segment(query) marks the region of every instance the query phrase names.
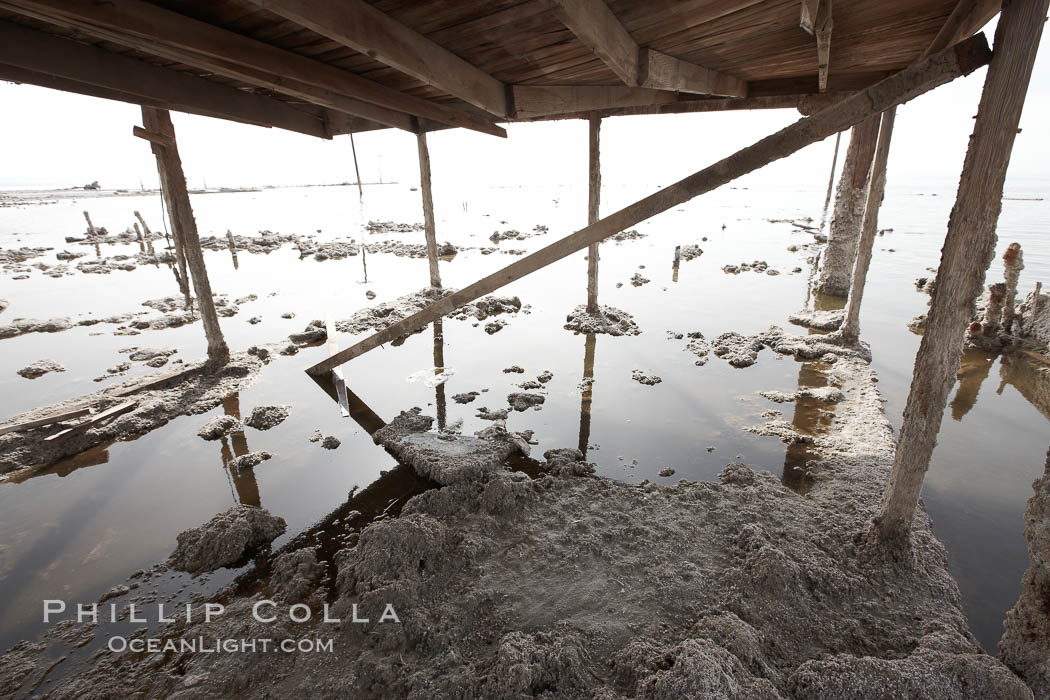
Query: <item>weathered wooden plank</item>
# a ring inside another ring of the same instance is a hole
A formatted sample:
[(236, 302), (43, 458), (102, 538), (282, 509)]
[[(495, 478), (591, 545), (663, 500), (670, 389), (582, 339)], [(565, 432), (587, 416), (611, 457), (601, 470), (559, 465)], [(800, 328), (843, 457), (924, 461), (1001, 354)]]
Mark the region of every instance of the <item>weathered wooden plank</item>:
[(11, 5), (32, 13), (46, 21), (56, 19), (67, 22), (88, 33), (106, 32), (106, 38), (121, 43), (134, 43), (134, 49), (171, 58), (171, 48), (179, 49), (177, 60), (196, 66), (207, 58), (205, 67), (281, 91), (300, 96), (309, 101), (384, 123), (383, 113), (368, 109), (347, 99), (401, 113), (434, 120), (451, 126), (462, 127), (504, 137), (506, 130), (481, 117), (399, 92), (353, 73), (139, 0), (111, 0), (105, 3), (85, 3), (78, 0), (7, 0)]
[(574, 35), (591, 49), (628, 87), (638, 87), (638, 68), (639, 48), (637, 44), (606, 4), (604, 0), (551, 0), (552, 8), (557, 16)]
[(735, 76), (699, 66), (651, 49), (641, 49), (639, 55), (639, 85), (643, 87), (687, 93), (733, 97), (746, 97), (748, 93), (747, 83)]
[(644, 88), (632, 88), (621, 86), (528, 86), (516, 85), (511, 87), (513, 98), (514, 119), (522, 119), (627, 107), (674, 103), (681, 100), (674, 92)]
[(320, 137), (329, 137), (324, 122), (314, 114), (295, 108), (281, 101), (231, 88), (178, 71), (159, 67), (85, 44), (61, 38), (8, 22), (0, 22), (0, 63), (43, 74), (147, 99), (155, 106), (163, 104), (174, 109), (286, 129)]
[(335, 3), (324, 0), (251, 0), (256, 4), (383, 63), (491, 113), (500, 116), (507, 116), (506, 85), (470, 64), (446, 49), (362, 0), (345, 0)]
[(88, 406), (83, 406), (56, 413), (42, 418), (18, 423), (0, 427), (0, 435), (41, 427), (55, 423), (71, 420), (91, 414), (91, 410)]
[[(707, 112), (760, 109), (797, 109), (804, 114), (811, 114), (833, 102), (832, 95), (778, 95), (770, 96), (739, 98), (712, 98), (674, 101), (663, 104), (651, 104), (634, 107), (623, 107), (572, 112), (527, 118), (517, 118), (511, 121), (539, 121), (573, 119), (587, 119), (591, 116), (609, 117)], [(843, 95), (835, 95), (834, 99), (840, 99)]]
[(131, 411), (138, 405), (138, 401), (129, 401), (117, 405), (94, 415), (76, 425), (44, 438), (44, 441), (49, 442), (58, 440), (73, 434), (84, 432), (88, 428), (99, 424), (105, 421)]
[(995, 33), (995, 52), (990, 63), (964, 163), (957, 196), (950, 218), (927, 323), (916, 357), (911, 387), (904, 410), (893, 467), (887, 482), (880, 511), (873, 524), (873, 533), (883, 542), (907, 540), (949, 394), (956, 381), (964, 335), (975, 309), (975, 300), (983, 290), (985, 273), (993, 259), (997, 240), (996, 227), (1001, 208), (1004, 183), (1050, 0), (1014, 0), (1004, 4)]
[(755, 170), (847, 128), (871, 116), (882, 112), (974, 70), (988, 62), (990, 51), (982, 35), (935, 55), (839, 102), (811, 117), (804, 118), (742, 150), (515, 262), (409, 316), (308, 369), (311, 374), (321, 374), (382, 344), (422, 327), (468, 303), (607, 237)]

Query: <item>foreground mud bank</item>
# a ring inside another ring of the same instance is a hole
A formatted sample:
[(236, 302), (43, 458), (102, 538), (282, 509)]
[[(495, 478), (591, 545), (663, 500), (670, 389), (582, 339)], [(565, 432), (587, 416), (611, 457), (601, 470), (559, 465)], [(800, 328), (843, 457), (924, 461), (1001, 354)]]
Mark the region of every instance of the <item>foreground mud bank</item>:
[[(923, 512), (916, 518), (909, 551), (885, 552), (864, 537), (893, 457), (893, 443), (872, 370), (863, 360), (845, 355), (828, 371), (843, 393), (829, 431), (813, 440), (823, 459), (813, 468), (816, 484), (802, 497), (775, 477), (737, 462), (726, 465), (718, 483), (632, 486), (595, 478), (576, 450), (556, 450), (514, 472), (504, 463), (522, 444), (498, 424), (474, 437), (430, 432), (431, 420), (411, 411), (376, 433), (376, 440), (439, 483), (407, 500), (398, 517), (378, 520), (333, 554), (298, 537), (271, 558), (265, 583), (245, 592), (219, 594), (227, 609), (217, 620), (173, 623), (163, 631), (166, 639), (331, 639), (331, 653), (96, 653), (80, 667), (43, 679), (55, 662), (42, 645), (22, 644), (0, 660), (0, 692), (57, 697), (173, 696), (448, 697), (859, 698), (1030, 698), (1033, 694), (1009, 668), (982, 651), (970, 632), (945, 555)], [(251, 615), (256, 602), (276, 600), (279, 610), (303, 602), (314, 611), (310, 622), (260, 622)], [(389, 605), (401, 622), (378, 622)], [(322, 623), (324, 605), (340, 623)]]

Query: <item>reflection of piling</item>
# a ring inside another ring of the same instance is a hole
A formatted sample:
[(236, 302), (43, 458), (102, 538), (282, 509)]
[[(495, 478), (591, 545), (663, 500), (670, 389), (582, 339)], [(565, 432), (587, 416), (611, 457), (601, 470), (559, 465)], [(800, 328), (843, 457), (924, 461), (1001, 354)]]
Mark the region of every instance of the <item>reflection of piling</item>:
[(585, 336), (585, 351), (583, 377), (581, 384), (581, 401), (579, 439), (578, 448), (586, 456), (588, 448), (591, 424), (591, 411), (593, 392), (594, 363), (596, 343), (596, 335), (592, 333)]
[[(444, 372), (443, 337), (443, 322), (437, 319), (433, 324), (434, 346), (434, 369), (435, 375)], [(446, 426), (447, 416), (447, 407), (444, 381), (435, 386), (436, 398), (437, 421), (439, 430), (444, 430)]]
[[(794, 442), (787, 445), (782, 476), (783, 484), (797, 493), (804, 494), (810, 490), (815, 482), (812, 474), (807, 471), (807, 466), (819, 456), (808, 442)], [(796, 432), (802, 435), (810, 436), (826, 432), (831, 425), (835, 404), (811, 397), (797, 396), (795, 402), (792, 424)], [(827, 376), (817, 363), (802, 363), (800, 368), (797, 385), (799, 390), (820, 388), (828, 386)]]
[(672, 281), (676, 283), (678, 280), (681, 252), (681, 245), (675, 247), (675, 251), (674, 255), (672, 271)]
[(953, 420), (960, 421), (971, 410), (976, 403), (980, 389), (984, 381), (988, 376), (995, 361), (995, 356), (984, 351), (971, 349), (964, 352), (961, 361), (961, 366), (957, 376), (959, 383), (956, 393), (950, 404)]
[(238, 266), (237, 249), (235, 239), (231, 231), (228, 229), (226, 233), (228, 244), (232, 259), (234, 269), (238, 269), (239, 265)]
[[(232, 481), (237, 493), (237, 499), (243, 505), (261, 507), (261, 498), (253, 467), (239, 469), (233, 468), (230, 463), (234, 457), (240, 457), (250, 452), (244, 430), (238, 430), (230, 433), (229, 438), (232, 448), (232, 456), (225, 437), (222, 441), (222, 449), (223, 463)], [(222, 402), (224, 413), (239, 420), (241, 416), (239, 405), (239, 393), (235, 392), (225, 397)]]

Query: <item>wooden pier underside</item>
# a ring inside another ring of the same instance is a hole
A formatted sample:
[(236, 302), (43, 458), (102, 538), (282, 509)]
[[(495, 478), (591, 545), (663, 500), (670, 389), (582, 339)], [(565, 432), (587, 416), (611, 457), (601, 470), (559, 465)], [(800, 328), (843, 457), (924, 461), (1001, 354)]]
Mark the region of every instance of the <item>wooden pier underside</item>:
[(299, 0), (0, 0), (0, 79), (301, 132), (320, 137), (391, 127), (418, 133), (457, 126), (503, 137), (503, 122), (587, 116), (808, 106), (814, 97), (842, 95), (864, 89), (913, 63), (941, 32), (951, 31), (946, 46), (969, 37), (1000, 10), (995, 0), (833, 0), (564, 0), (499, 0), (483, 3), (452, 3), (441, 0), (345, 0), (339, 3)]

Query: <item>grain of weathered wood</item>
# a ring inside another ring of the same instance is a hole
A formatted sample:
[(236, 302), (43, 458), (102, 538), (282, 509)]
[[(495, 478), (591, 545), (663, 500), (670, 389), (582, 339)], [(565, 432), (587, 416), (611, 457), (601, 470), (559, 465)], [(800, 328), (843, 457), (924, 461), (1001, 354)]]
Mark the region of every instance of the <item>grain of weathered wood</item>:
[(429, 151), (425, 132), (416, 135), (420, 175), (421, 191), (424, 219), (424, 227), (431, 286), (441, 288), (441, 281), (438, 263), (438, 256), (436, 240), (436, 226), (433, 201), (431, 168)]
[(44, 438), (44, 442), (49, 442), (56, 441), (70, 435), (83, 432), (89, 428), (99, 424), (105, 421), (131, 411), (138, 406), (138, 401), (128, 401), (115, 406), (93, 415), (85, 420), (71, 427)]
[(12, 4), (46, 18), (69, 22), (86, 32), (117, 32), (116, 41), (133, 37), (136, 49), (171, 58), (173, 48), (179, 60), (235, 75), (250, 82), (301, 96), (315, 103), (385, 123), (390, 118), (383, 110), (367, 109), (368, 105), (496, 135), (505, 136), (505, 130), (488, 120), (472, 114), (398, 92), (360, 76), (192, 18), (139, 0), (110, 0), (103, 4), (81, 2), (77, 0), (7, 0)]
[(997, 220), (1001, 209), (1004, 182), (1050, 0), (1012, 0), (1004, 5), (995, 33), (995, 52), (987, 73), (973, 131), (966, 154), (955, 205), (951, 213), (927, 323), (916, 358), (911, 388), (905, 405), (894, 463), (886, 486), (880, 511), (873, 524), (873, 531), (881, 541), (901, 541), (908, 536), (947, 400), (959, 368), (964, 334), (974, 311), (975, 301), (983, 288), (985, 273), (995, 253)]
[(551, 0), (552, 8), (557, 16), (580, 41), (586, 45), (630, 88), (638, 85), (638, 69), (639, 47), (603, 0)]
[[(594, 225), (599, 219), (601, 178), (600, 163), (600, 135), (601, 119), (597, 117), (591, 117), (588, 122), (589, 143), (588, 154), (589, 170), (588, 205), (588, 225)], [(593, 312), (598, 310), (598, 285), (599, 243), (592, 243), (588, 249), (588, 283), (587, 310)]]
[(670, 91), (619, 86), (516, 86), (511, 87), (513, 97), (514, 119), (529, 119), (564, 114), (572, 114), (629, 107), (676, 103), (680, 101), (679, 96)]
[(657, 214), (722, 185), (820, 140), (972, 71), (989, 61), (990, 51), (982, 35), (933, 56), (869, 88), (836, 103), (814, 116), (802, 119), (740, 151), (513, 263), (409, 316), (308, 369), (311, 374), (321, 374), (380, 345), (419, 328), (484, 295)]
[(844, 318), (840, 330), (844, 343), (857, 343), (860, 331), (860, 312), (867, 274), (870, 266), (874, 242), (878, 228), (878, 216), (880, 207), (884, 197), (888, 159), (896, 108), (892, 108), (882, 114), (877, 147), (871, 170), (861, 232), (851, 276), (850, 288)]
[(229, 350), (224, 339), (216, 311), (195, 221), (190, 203), (186, 181), (176, 143), (174, 129), (168, 111), (143, 106), (142, 111), (144, 128), (170, 139), (172, 146), (151, 145), (163, 175), (162, 182), (173, 223), (178, 233), (197, 298), (199, 310), (207, 339), (209, 360), (224, 364), (229, 358)]
[(734, 76), (697, 65), (651, 49), (641, 49), (639, 53), (639, 85), (643, 87), (688, 93), (732, 97), (746, 97), (748, 93), (748, 86), (746, 82)]
[(252, 0), (258, 5), (405, 73), (498, 116), (507, 116), (505, 85), (414, 30), (402, 24), (363, 0), (345, 0), (335, 3), (324, 0)]

